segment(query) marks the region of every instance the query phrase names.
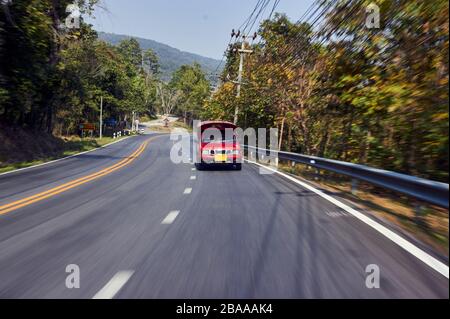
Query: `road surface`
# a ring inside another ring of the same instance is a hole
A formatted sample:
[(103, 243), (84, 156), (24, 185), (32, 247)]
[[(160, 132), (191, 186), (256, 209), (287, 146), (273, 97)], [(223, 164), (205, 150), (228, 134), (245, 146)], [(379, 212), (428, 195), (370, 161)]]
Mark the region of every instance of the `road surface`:
[[(449, 280), (370, 227), (342, 211), (324, 198), (278, 175), (260, 175), (258, 167), (245, 163), (242, 171), (196, 171), (192, 164), (172, 164), (169, 155), (172, 144), (168, 136), (143, 135), (127, 139), (99, 150), (50, 164), (0, 176), (0, 298), (7, 298), (449, 298)], [(380, 269), (380, 288), (368, 289), (366, 285), (366, 266), (375, 263)], [(67, 265), (78, 265), (80, 272), (80, 288), (66, 288)]]
[[(158, 119), (152, 120), (148, 122), (141, 123), (141, 125), (149, 128), (157, 126), (162, 127), (165, 125), (164, 120), (165, 117), (161, 116), (158, 116)], [(168, 123), (172, 123), (177, 121), (180, 118), (172, 116), (167, 116)]]

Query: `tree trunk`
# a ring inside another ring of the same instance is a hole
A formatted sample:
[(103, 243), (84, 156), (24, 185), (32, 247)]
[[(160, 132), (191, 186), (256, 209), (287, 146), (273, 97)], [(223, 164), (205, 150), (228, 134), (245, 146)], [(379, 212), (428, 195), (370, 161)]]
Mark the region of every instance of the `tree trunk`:
[[(328, 144), (329, 138), (329, 134), (328, 125), (326, 125), (325, 132), (319, 144), (318, 155), (316, 156), (320, 157), (324, 157), (325, 155), (326, 148)], [(328, 123), (329, 122), (325, 123), (328, 124)]]
[[(292, 123), (288, 123), (288, 140), (287, 151), (289, 152), (291, 151), (292, 141)], [(291, 122), (293, 121), (288, 121)]]
[(282, 143), (283, 141), (284, 127), (286, 116), (283, 116), (281, 124), (280, 135), (279, 137), (278, 150), (281, 151)]

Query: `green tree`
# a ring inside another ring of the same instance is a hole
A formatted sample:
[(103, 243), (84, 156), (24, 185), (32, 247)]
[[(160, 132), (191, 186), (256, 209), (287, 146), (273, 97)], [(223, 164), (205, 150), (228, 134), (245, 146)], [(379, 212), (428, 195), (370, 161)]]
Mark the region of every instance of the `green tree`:
[(262, 39), (259, 45), (253, 45), (253, 55), (247, 56), (244, 66), (244, 83), (240, 98), (236, 98), (235, 84), (231, 81), (237, 77), (238, 55), (233, 49), (239, 47), (241, 43), (236, 43), (229, 51), (226, 65), (221, 77), (223, 84), (210, 100), (205, 102), (202, 113), (204, 118), (219, 118), (231, 121), (236, 105), (240, 110), (239, 125), (245, 127), (278, 127), (280, 132), (280, 145), (282, 149), (360, 163), (440, 180), (447, 181), (448, 174), (448, 0), (431, 1), (383, 1), (375, 1), (381, 8), (381, 29), (368, 29), (365, 24), (367, 6), (374, 1), (323, 1), (318, 5), (329, 10), (318, 38), (313, 40), (313, 28), (304, 23), (294, 24), (283, 15), (277, 15), (261, 24), (259, 32)]
[(183, 116), (185, 123), (199, 116), (204, 102), (210, 96), (210, 83), (207, 79), (205, 74), (198, 63), (193, 65), (184, 65), (174, 72), (172, 79), (168, 85), (180, 92), (180, 97), (178, 100), (175, 111)]

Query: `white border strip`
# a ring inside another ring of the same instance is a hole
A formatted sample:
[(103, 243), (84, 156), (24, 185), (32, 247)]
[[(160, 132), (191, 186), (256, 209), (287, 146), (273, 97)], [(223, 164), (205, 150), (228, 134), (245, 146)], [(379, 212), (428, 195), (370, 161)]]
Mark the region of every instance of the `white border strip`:
[(313, 192), (349, 213), (361, 221), (374, 229), (411, 254), (442, 275), (449, 279), (449, 266), (446, 265), (403, 238), (365, 215), (352, 208), (338, 200), (311, 186), (295, 178), (277, 170), (255, 162), (246, 160), (248, 162), (259, 166), (276, 173), (305, 188)]
[(54, 160), (35, 165), (9, 171), (2, 173), (0, 173), (0, 177), (1, 176), (21, 171), (38, 167), (54, 163), (74, 157), (88, 153), (101, 149), (114, 144), (125, 140), (134, 136), (129, 136), (122, 139), (115, 141), (112, 142), (99, 147), (91, 150), (78, 153), (68, 156)]

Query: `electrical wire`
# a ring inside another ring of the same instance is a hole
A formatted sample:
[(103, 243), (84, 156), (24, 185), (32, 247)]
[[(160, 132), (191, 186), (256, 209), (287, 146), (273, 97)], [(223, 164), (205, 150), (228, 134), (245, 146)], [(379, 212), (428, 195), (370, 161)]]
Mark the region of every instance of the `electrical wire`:
[[(309, 45), (308, 53), (310, 53), (311, 49), (313, 43), (315, 46), (320, 46), (332, 36), (335, 31), (339, 29), (342, 24), (356, 11), (358, 10), (360, 6), (365, 0), (357, 0), (357, 2), (349, 13), (348, 13), (339, 21), (335, 27), (334, 27), (323, 36), (321, 32), (315, 32), (311, 38)], [(285, 61), (285, 62), (280, 65), (278, 69), (286, 70), (288, 64), (294, 60), (298, 60), (296, 56), (292, 56)], [(299, 48), (292, 46), (290, 50), (283, 52), (289, 55), (296, 51), (300, 51), (305, 48), (307, 44), (305, 44)], [(350, 5), (352, 1), (350, 0), (340, 8), (339, 8), (337, 13), (335, 13), (336, 17), (338, 15)], [(325, 30), (331, 23), (329, 20), (328, 22), (324, 27)], [(302, 61), (306, 61), (309, 56), (305, 55)], [(312, 41), (322, 38), (322, 40), (318, 42), (314, 43)]]
[[(260, 6), (265, 3), (272, 1), (270, 0), (258, 0), (252, 12), (251, 13), (244, 21), (238, 29), (238, 31), (244, 28), (243, 30), (245, 30), (248, 26), (253, 16), (258, 9), (259, 7), (261, 12), (261, 10)], [(233, 39), (233, 35), (227, 45), (227, 47), (223, 55), (221, 60), (214, 71), (210, 74), (210, 78), (219, 74), (216, 74), (224, 62), (228, 48), (229, 48), (231, 43)], [(236, 42), (237, 38), (235, 41)]]

